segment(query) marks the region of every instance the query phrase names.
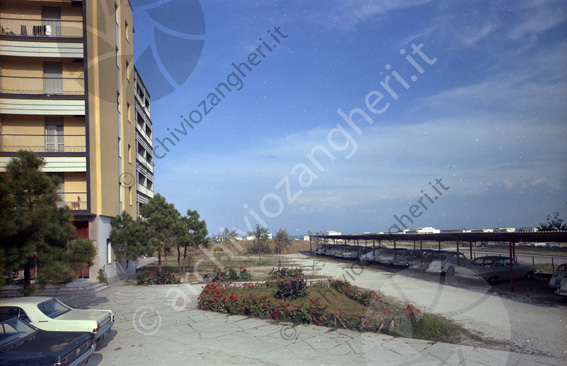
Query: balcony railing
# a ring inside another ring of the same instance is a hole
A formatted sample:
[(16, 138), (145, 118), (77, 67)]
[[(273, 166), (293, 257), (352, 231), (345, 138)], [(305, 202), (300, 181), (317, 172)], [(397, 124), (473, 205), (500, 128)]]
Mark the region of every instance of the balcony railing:
[(28, 37), (36, 37), (45, 39), (54, 38), (76, 38), (81, 39), (83, 36), (83, 21), (57, 20), (27, 19), (4, 18), (0, 18), (0, 35)]
[(62, 202), (58, 202), (60, 206), (64, 205), (68, 206), (72, 210), (87, 210), (87, 192), (64, 192), (58, 194), (61, 198)]
[(0, 93), (7, 94), (38, 95), (54, 95), (77, 96), (83, 96), (85, 93), (84, 78), (72, 78), (50, 77), (33, 77), (11, 76), (0, 76)]
[(20, 150), (27, 150), (39, 153), (86, 153), (86, 135), (31, 135), (9, 134), (0, 134), (0, 152), (16, 152)]

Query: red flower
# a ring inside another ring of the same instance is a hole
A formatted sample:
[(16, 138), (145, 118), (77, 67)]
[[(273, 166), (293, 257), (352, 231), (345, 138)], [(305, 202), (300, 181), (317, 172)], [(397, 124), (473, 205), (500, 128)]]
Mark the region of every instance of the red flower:
[(243, 269), (244, 274), (247, 270), (245, 269)]
[(245, 267), (243, 267), (241, 265), (240, 270), (241, 270)]
[(311, 299), (309, 299), (311, 303), (315, 303), (315, 300)]

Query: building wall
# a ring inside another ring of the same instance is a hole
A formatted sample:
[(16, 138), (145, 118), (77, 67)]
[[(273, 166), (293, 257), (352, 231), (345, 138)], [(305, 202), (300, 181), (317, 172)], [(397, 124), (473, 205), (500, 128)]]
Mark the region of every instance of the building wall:
[[(84, 236), (86, 232), (97, 247), (97, 255), (90, 270), (90, 279), (96, 279), (99, 268), (105, 266), (108, 278), (116, 276), (116, 264), (108, 243), (112, 219), (124, 211), (135, 217), (137, 213), (137, 155), (135, 81), (133, 51), (133, 28), (132, 9), (129, 1), (103, 0), (82, 1), (82, 6), (72, 6), (69, 0), (50, 1), (32, 0), (0, 0), (0, 14), (3, 28), (11, 31), (0, 34), (0, 94), (0, 147), (0, 171), (4, 168), (23, 140), (27, 148), (37, 152), (47, 162), (44, 171), (62, 177), (63, 183), (59, 189), (64, 201), (74, 213), (76, 225)], [(54, 38), (44, 35), (31, 34), (42, 22), (42, 6), (60, 6), (61, 20), (61, 38)], [(63, 150), (50, 150), (46, 141), (46, 117), (62, 117), (63, 130)], [(50, 96), (45, 90), (45, 62), (61, 62), (62, 90)]]

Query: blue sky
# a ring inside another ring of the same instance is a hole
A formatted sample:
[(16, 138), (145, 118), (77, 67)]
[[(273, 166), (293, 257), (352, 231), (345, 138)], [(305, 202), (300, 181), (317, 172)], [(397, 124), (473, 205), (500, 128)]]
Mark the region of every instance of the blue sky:
[[(154, 130), (155, 166), (155, 189), (183, 213), (188, 209), (197, 209), (212, 234), (220, 232), (223, 226), (246, 232), (260, 222), (274, 232), (283, 226), (292, 234), (332, 230), (348, 233), (387, 231), (395, 224), (414, 228), (428, 226), (445, 229), (537, 226), (551, 212), (567, 213), (567, 4), (563, 1), (482, 1), (460, 2), (436, 1), (200, 1), (132, 1), (135, 20), (135, 55), (138, 68), (152, 95), (152, 116)], [(232, 65), (248, 61), (256, 62), (243, 78)], [(221, 81), (232, 89), (218, 100), (211, 96)], [(354, 115), (350, 124), (337, 111)], [(182, 119), (200, 119), (190, 127)]]

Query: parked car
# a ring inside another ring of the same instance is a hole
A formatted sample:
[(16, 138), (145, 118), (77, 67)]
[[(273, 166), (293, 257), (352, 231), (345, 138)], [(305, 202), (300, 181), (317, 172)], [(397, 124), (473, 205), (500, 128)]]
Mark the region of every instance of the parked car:
[(375, 263), (379, 262), (379, 257), (380, 253), (382, 253), (390, 249), (382, 247), (377, 248), (371, 249), (369, 252), (360, 257), (360, 261), (364, 263)]
[[(403, 267), (407, 268), (409, 267), (412, 260), (418, 260), (421, 258), (421, 254), (419, 250), (407, 250), (401, 252), (396, 255), (396, 258), (393, 264), (396, 267)], [(425, 255), (429, 250), (423, 252), (424, 257)], [(418, 261), (419, 264), (422, 261)]]
[(353, 247), (350, 247), (345, 250), (341, 253), (340, 252), (340, 257), (347, 259), (358, 259), (360, 255), (372, 250), (372, 248), (363, 247), (357, 246)]
[(388, 251), (380, 252), (379, 259), (379, 263), (383, 265), (393, 265), (394, 259), (396, 257), (401, 254), (400, 253), (408, 251), (404, 248), (396, 248), (395, 250), (393, 249), (389, 249)]
[(549, 282), (549, 287), (555, 289), (560, 289), (563, 283), (567, 283), (567, 263), (563, 264), (559, 265), (553, 274)]
[(330, 250), (330, 255), (334, 257), (341, 257), (343, 252), (349, 249), (349, 247), (347, 246), (342, 246), (336, 245), (338, 246), (334, 246), (334, 248)]
[(563, 281), (560, 288), (555, 291), (556, 294), (562, 296), (567, 296), (567, 281)]
[(490, 256), (478, 257), (467, 265), (455, 267), (455, 275), (460, 277), (478, 280), (482, 279), (486, 281), (492, 286), (496, 284), (500, 281), (510, 280), (510, 263), (512, 263), (513, 269), (514, 279), (528, 279), (533, 278), (536, 271), (535, 267), (528, 265), (519, 264), (508, 257)]
[(438, 273), (438, 274), (451, 276), (455, 274), (455, 268), (470, 263), (470, 262), (463, 253), (452, 252), (446, 251), (437, 252), (433, 259), (427, 268), (426, 267), (426, 272), (431, 273)]
[(94, 336), (88, 332), (53, 332), (41, 330), (31, 325), (19, 318), (12, 318), (0, 322), (0, 366), (33, 366), (56, 365), (75, 366), (88, 359), (95, 349)]
[(17, 317), (43, 330), (50, 331), (75, 331), (92, 333), (96, 340), (102, 337), (109, 332), (114, 323), (114, 317), (112, 311), (108, 310), (92, 310), (74, 309), (66, 305), (56, 298), (39, 296), (25, 297), (0, 299), (0, 320), (5, 320), (6, 318)]
[(415, 270), (426, 270), (429, 265), (436, 257), (438, 252), (431, 250), (424, 250), (423, 252), (423, 256), (420, 256), (414, 259), (408, 260), (408, 268)]
[(325, 250), (330, 246), (326, 244), (323, 244), (316, 247), (315, 253), (318, 255), (325, 255)]

